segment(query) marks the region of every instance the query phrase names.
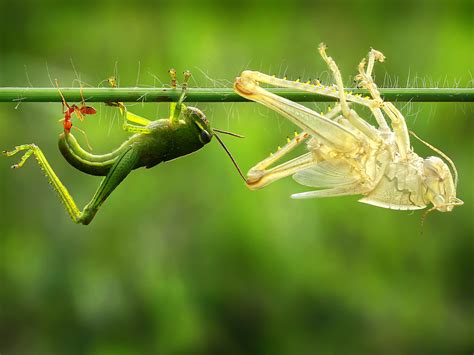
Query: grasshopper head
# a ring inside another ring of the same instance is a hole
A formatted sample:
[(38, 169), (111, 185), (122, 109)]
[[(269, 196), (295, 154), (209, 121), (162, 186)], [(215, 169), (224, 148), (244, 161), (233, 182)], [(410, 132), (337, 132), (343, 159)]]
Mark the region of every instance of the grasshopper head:
[(191, 123), (196, 129), (199, 139), (201, 143), (206, 144), (210, 142), (212, 138), (213, 134), (211, 129), (210, 124), (203, 112), (198, 109), (194, 107), (190, 107), (188, 106), (184, 112), (185, 116), (185, 120)]
[(215, 129), (211, 128), (210, 124), (203, 112), (198, 109), (194, 107), (186, 107), (186, 110), (184, 112), (185, 116), (185, 120), (195, 127), (199, 136), (200, 142), (204, 145), (210, 142), (213, 136), (215, 136), (217, 140), (222, 147), (226, 152), (237, 170), (239, 174), (245, 182), (246, 179), (238, 165), (228, 149), (222, 140), (219, 136), (217, 132), (229, 135), (236, 137), (243, 138), (243, 136), (227, 131), (214, 128)]
[(429, 157), (424, 160), (423, 167), (425, 180), (426, 193), (426, 197), (433, 205), (436, 210), (443, 212), (451, 212), (455, 206), (463, 205), (463, 201), (456, 197), (456, 184), (447, 164), (440, 158), (436, 157)]

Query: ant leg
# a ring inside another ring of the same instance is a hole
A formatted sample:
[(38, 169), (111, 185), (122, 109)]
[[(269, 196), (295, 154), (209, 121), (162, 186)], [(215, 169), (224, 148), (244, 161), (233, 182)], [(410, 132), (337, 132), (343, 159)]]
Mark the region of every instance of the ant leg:
[(70, 111), (71, 109), (71, 108), (65, 99), (60, 89), (59, 88), (59, 83), (57, 79), (55, 79), (55, 81), (56, 87), (59, 93), (62, 100), (63, 108), (63, 110), (65, 105)]
[[(69, 133), (72, 127), (71, 116), (75, 109), (74, 104), (72, 108), (69, 104), (68, 104), (59, 88), (59, 83), (57, 79), (55, 79), (55, 81), (56, 87), (59, 93), (62, 100), (62, 109), (64, 117), (64, 118), (59, 121), (63, 121), (63, 127), (65, 132)], [(65, 111), (64, 107), (68, 108)]]

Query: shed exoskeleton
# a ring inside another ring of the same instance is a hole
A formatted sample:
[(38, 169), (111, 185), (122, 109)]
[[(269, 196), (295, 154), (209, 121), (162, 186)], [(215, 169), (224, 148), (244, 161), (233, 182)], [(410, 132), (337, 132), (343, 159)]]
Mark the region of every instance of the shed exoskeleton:
[[(373, 48), (368, 55), (368, 61), (364, 58), (359, 65), (356, 80), (359, 86), (368, 90), (371, 96), (364, 97), (345, 92), (340, 72), (334, 60), (326, 54), (326, 46), (322, 43), (319, 47), (320, 55), (327, 64), (335, 80), (335, 85), (325, 87), (319, 83), (292, 81), (278, 78), (254, 71), (244, 71), (235, 81), (234, 88), (241, 96), (265, 105), (286, 117), (303, 130), (279, 150), (250, 169), (247, 175), (247, 186), (251, 189), (259, 189), (275, 181), (290, 175), (302, 185), (319, 188), (318, 190), (293, 194), (296, 199), (354, 195), (362, 195), (361, 202), (380, 207), (401, 210), (413, 210), (422, 209), (432, 204), (432, 208), (442, 212), (447, 212), (464, 203), (456, 197), (457, 174), (454, 164), (447, 156), (427, 143), (422, 141), (444, 157), (452, 167), (452, 172), (444, 161), (437, 157), (421, 158), (413, 151), (405, 118), (393, 103), (383, 101), (371, 74), (376, 61), (384, 62), (385, 56)], [(281, 97), (261, 87), (260, 83), (319, 94), (338, 99), (336, 105), (326, 113), (318, 113), (304, 106)], [(273, 167), (270, 167), (304, 141), (307, 141), (307, 153)], [(362, 105), (370, 109), (377, 122), (377, 128), (368, 123), (352, 108), (352, 104)], [(385, 116), (389, 118), (391, 125), (387, 124)]]

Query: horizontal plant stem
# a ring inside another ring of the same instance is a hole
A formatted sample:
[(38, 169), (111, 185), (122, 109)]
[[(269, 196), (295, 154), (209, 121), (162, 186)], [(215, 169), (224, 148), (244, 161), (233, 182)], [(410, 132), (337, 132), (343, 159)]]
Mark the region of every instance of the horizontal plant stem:
[[(91, 102), (135, 102), (139, 101), (148, 102), (168, 102), (177, 101), (182, 89), (162, 88), (83, 88), (83, 94), (86, 101)], [(381, 93), (385, 100), (403, 102), (474, 102), (474, 88), (380, 88)], [(60, 102), (61, 98), (56, 88), (4, 87), (0, 89), (0, 102)], [(186, 102), (243, 102), (248, 101), (234, 92), (232, 88), (188, 88)], [(313, 102), (336, 101), (335, 99), (326, 96), (281, 88), (270, 88), (269, 91), (296, 102)], [(59, 88), (68, 102), (81, 102), (80, 88)], [(367, 90), (352, 88), (345, 89), (355, 94), (368, 95)]]

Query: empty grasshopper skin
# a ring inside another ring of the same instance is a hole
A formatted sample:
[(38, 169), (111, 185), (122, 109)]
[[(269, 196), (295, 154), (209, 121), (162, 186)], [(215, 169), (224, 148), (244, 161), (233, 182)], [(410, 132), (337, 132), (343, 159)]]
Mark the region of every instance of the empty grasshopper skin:
[[(457, 173), (454, 164), (446, 155), (426, 142), (422, 141), (445, 159), (451, 167), (440, 158), (435, 156), (423, 159), (413, 151), (405, 118), (393, 103), (383, 101), (372, 76), (375, 61), (383, 62), (385, 58), (381, 52), (373, 49), (368, 53), (368, 62), (365, 58), (359, 63), (356, 79), (359, 86), (368, 90), (371, 96), (364, 97), (344, 91), (341, 74), (334, 60), (326, 54), (326, 45), (320, 44), (319, 53), (328, 66), (336, 83), (331, 86), (324, 86), (319, 83), (292, 81), (278, 78), (254, 71), (244, 71), (235, 81), (234, 88), (241, 96), (267, 106), (286, 117), (303, 130), (279, 150), (250, 169), (247, 175), (247, 186), (251, 189), (259, 189), (275, 181), (290, 175), (301, 184), (319, 189), (291, 195), (295, 199), (328, 197), (347, 195), (362, 195), (361, 202), (380, 207), (398, 210), (413, 210), (422, 209), (432, 204), (431, 210), (450, 212), (455, 207), (464, 203), (456, 197)], [(279, 87), (294, 89), (315, 93), (338, 99), (337, 104), (325, 113), (319, 113), (299, 104), (278, 96), (261, 87), (261, 83)], [(273, 167), (271, 166), (303, 142), (307, 142), (307, 153)], [(362, 105), (369, 108), (377, 123), (376, 127), (363, 120), (352, 106)], [(391, 125), (385, 121), (387, 116)]]

